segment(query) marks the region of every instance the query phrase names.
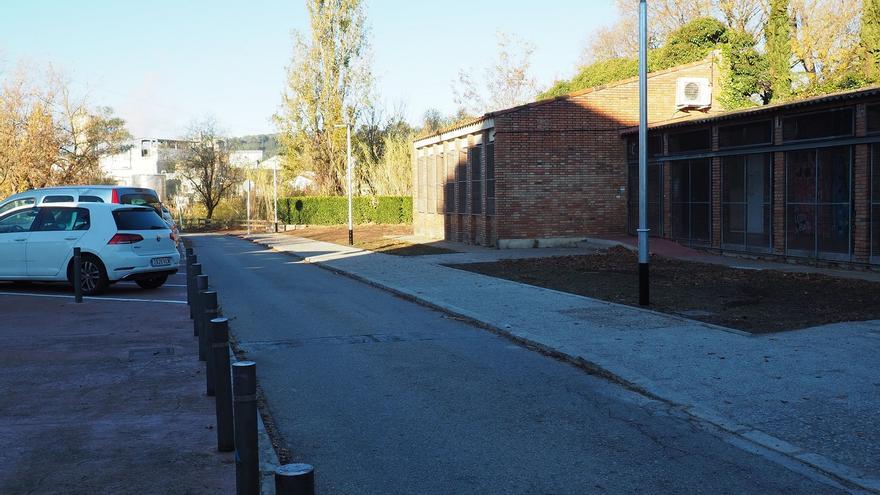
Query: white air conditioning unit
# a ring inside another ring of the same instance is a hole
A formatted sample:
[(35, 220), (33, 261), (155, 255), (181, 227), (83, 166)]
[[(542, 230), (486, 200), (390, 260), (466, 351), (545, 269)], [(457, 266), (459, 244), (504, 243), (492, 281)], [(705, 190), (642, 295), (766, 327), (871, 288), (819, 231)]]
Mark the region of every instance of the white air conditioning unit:
[(678, 78), (676, 82), (676, 107), (679, 109), (703, 109), (711, 107), (712, 97), (712, 89), (708, 78)]

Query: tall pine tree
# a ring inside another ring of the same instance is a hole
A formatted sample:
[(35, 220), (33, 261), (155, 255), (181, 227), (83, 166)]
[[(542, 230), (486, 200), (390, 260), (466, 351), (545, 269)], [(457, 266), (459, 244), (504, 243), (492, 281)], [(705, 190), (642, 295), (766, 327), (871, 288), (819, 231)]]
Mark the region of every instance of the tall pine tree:
[(767, 61), (769, 66), (772, 101), (786, 100), (791, 94), (791, 63), (792, 57), (791, 34), (791, 20), (789, 14), (789, 0), (771, 0), (769, 17), (764, 31), (766, 43)]
[(863, 10), (861, 24), (861, 45), (864, 61), (865, 76), (871, 82), (880, 82), (880, 0), (863, 0)]

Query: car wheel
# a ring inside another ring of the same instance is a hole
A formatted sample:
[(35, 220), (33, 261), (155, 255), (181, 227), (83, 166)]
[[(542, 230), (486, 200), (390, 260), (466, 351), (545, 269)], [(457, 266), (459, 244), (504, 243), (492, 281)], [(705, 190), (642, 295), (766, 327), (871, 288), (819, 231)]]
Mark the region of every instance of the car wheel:
[[(90, 255), (84, 255), (81, 259), (81, 281), (82, 293), (89, 296), (101, 294), (108, 288), (109, 282), (103, 265), (99, 259)], [(70, 284), (73, 285), (73, 275), (72, 268), (69, 277)]]
[(145, 279), (136, 280), (137, 285), (144, 289), (156, 289), (162, 286), (167, 280), (168, 276), (166, 275), (159, 276)]

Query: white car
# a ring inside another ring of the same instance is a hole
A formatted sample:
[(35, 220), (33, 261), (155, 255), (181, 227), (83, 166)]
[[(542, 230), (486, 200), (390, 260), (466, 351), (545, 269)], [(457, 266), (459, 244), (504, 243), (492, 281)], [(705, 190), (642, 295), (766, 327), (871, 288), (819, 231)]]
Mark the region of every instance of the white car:
[(48, 187), (30, 190), (19, 193), (0, 201), (0, 215), (15, 209), (54, 203), (86, 202), (123, 204), (149, 206), (155, 209), (162, 217), (175, 235), (175, 241), (179, 233), (179, 229), (170, 213), (160, 200), (155, 190), (148, 188), (112, 185), (80, 185), (78, 186), (62, 186)]
[(132, 280), (143, 288), (157, 288), (164, 284), (168, 276), (177, 272), (180, 259), (173, 234), (154, 208), (128, 205), (97, 203), (52, 203), (29, 208), (19, 208), (0, 215), (0, 280), (21, 281), (67, 281), (73, 283), (73, 247), (81, 247), (81, 273), (83, 293), (89, 295), (100, 294), (111, 284), (123, 280)]

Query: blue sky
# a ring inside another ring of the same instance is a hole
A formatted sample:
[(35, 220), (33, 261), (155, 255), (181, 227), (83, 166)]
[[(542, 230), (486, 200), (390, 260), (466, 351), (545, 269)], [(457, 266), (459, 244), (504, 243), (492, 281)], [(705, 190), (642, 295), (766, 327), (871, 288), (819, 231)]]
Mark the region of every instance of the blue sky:
[[(274, 132), (270, 117), (278, 107), (292, 48), (292, 30), (307, 29), (306, 11), (303, 0), (157, 0), (142, 2), (115, 0), (3, 0), (0, 6), (0, 70), (8, 73), (18, 60), (58, 67), (96, 104), (112, 106), (136, 136), (175, 136), (181, 134), (191, 120), (213, 115), (231, 135)], [(495, 0), (433, 2), (376, 0), (366, 2), (378, 90), (387, 106), (404, 105), (409, 119), (415, 123), (428, 107), (451, 113), (455, 108), (451, 86), (460, 69), (483, 66), (494, 54), (497, 31), (517, 34), (537, 46), (532, 63), (542, 85), (571, 75), (589, 32), (614, 18), (613, 2), (609, 0), (557, 0), (550, 2)]]

